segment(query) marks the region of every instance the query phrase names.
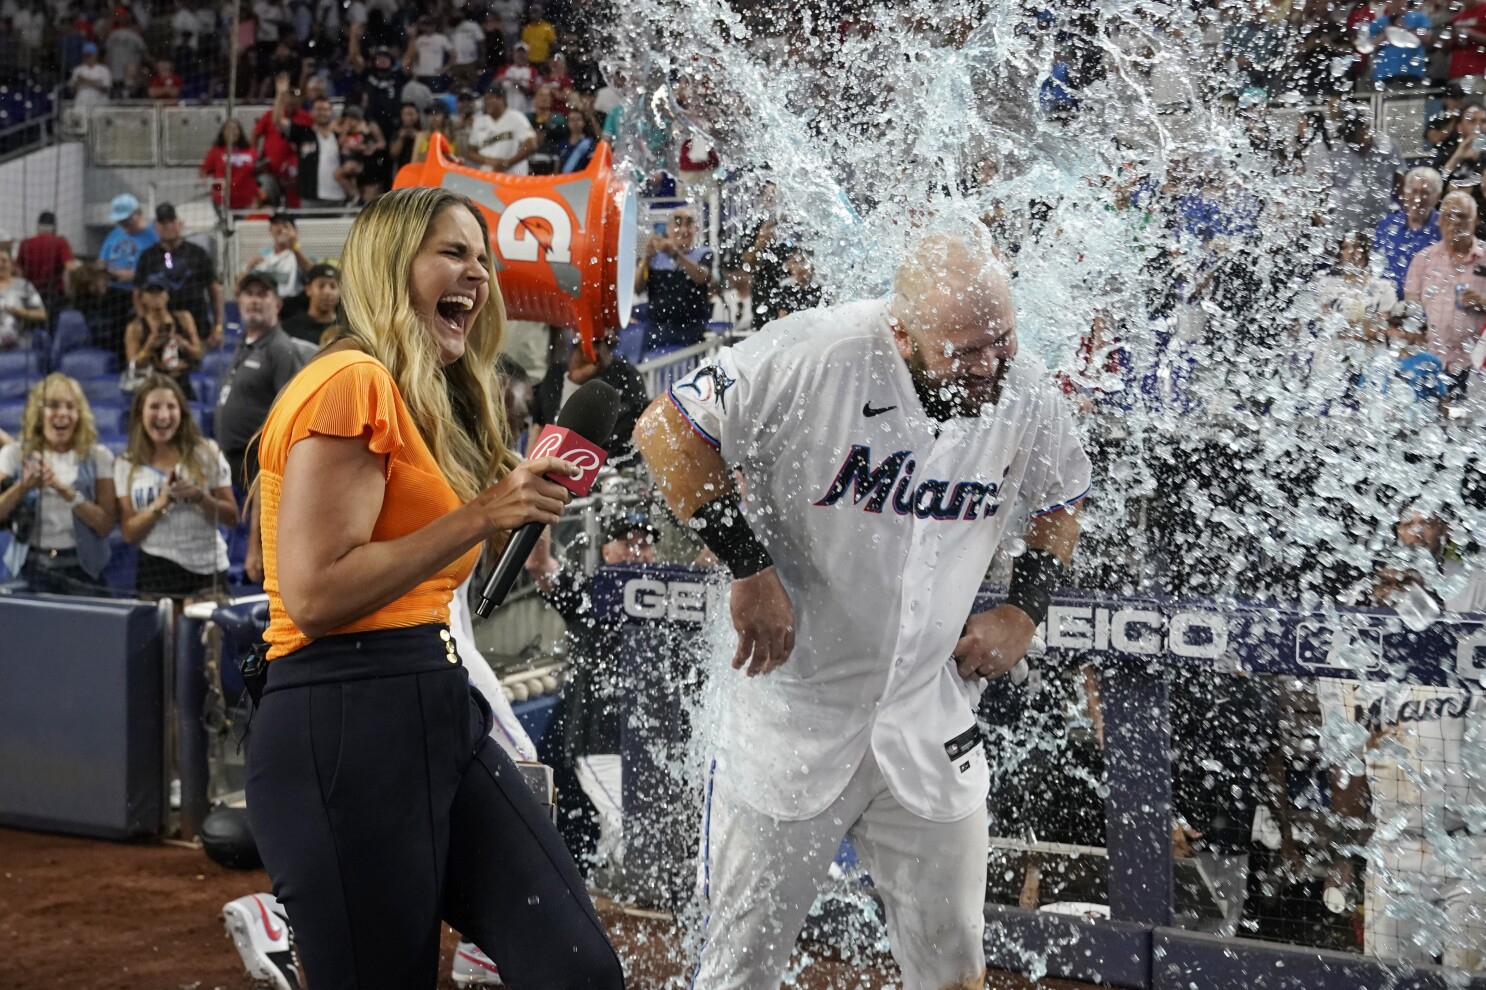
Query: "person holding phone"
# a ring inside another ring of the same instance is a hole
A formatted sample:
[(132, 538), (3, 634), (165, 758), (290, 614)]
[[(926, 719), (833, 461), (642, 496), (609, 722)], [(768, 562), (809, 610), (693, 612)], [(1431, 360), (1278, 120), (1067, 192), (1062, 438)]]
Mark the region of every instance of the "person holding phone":
[(190, 371), (202, 358), (203, 350), (192, 315), (187, 310), (170, 310), (168, 284), (164, 273), (157, 273), (147, 279), (140, 292), (140, 317), (127, 324), (125, 336), (125, 350), (129, 368), (124, 380), (139, 379), (151, 373), (167, 376), (179, 386), (188, 401), (196, 398), (189, 376)]
[(648, 293), (651, 325), (645, 340), (646, 351), (684, 347), (702, 342), (711, 309), (711, 299), (718, 286), (712, 274), (713, 254), (711, 247), (697, 245), (698, 222), (696, 212), (689, 205), (673, 209), (666, 222), (656, 224), (656, 233), (649, 238), (644, 261), (636, 272), (635, 291)]

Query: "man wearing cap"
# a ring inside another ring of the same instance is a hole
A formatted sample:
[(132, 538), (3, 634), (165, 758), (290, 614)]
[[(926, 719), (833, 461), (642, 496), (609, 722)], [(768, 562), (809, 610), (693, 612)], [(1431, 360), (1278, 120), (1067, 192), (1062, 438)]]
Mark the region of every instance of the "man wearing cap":
[(305, 277), (305, 295), (308, 303), (307, 309), (285, 319), (283, 325), (286, 332), (295, 339), (312, 345), (318, 350), (324, 332), (335, 324), (340, 297), (338, 270), (332, 264), (320, 263), (310, 267)]
[(396, 67), (392, 50), (380, 44), (372, 49), (370, 64), (360, 79), (360, 91), (365, 94), (367, 117), (378, 124), (385, 135), (393, 135), (396, 131), (402, 103), (401, 94), (410, 77)]
[(109, 103), (113, 81), (112, 72), (99, 60), (97, 44), (88, 41), (82, 47), (82, 60), (73, 70), (68, 82), (73, 92), (75, 106), (80, 110), (85, 111)]
[(535, 389), (532, 416), (535, 423), (542, 425), (554, 423), (560, 408), (579, 387), (594, 379), (605, 381), (620, 393), (620, 408), (615, 425), (605, 446), (609, 464), (621, 468), (635, 458), (632, 434), (638, 420), (650, 403), (643, 378), (634, 365), (613, 351), (618, 342), (617, 333), (611, 330), (594, 338), (595, 360), (590, 360), (574, 339), (567, 362), (551, 364), (546, 375)]
[(281, 305), (275, 280), (269, 274), (253, 271), (243, 275), (237, 286), (237, 299), (245, 335), (219, 385), (214, 427), (215, 437), (231, 467), (233, 484), (245, 492), (257, 474), (256, 451), (250, 451), (251, 442), (261, 427), (279, 391), (305, 363), (302, 353), (280, 324)]
[(104, 302), (101, 346), (112, 348), (122, 355), (123, 329), (134, 316), (134, 280), (140, 256), (158, 240), (156, 232), (146, 220), (137, 198), (128, 192), (115, 196), (111, 203), (109, 222), (116, 225), (105, 239), (99, 253), (99, 260), (103, 263), (109, 278), (109, 286)]
[(134, 302), (136, 311), (140, 311), (140, 291), (148, 279), (157, 275), (162, 276), (170, 295), (170, 309), (187, 311), (191, 314), (206, 346), (212, 349), (220, 345), (224, 329), (224, 301), (222, 287), (211, 256), (205, 249), (185, 239), (182, 222), (173, 204), (161, 203), (156, 207), (155, 228), (159, 241), (143, 252), (136, 267)]
[(58, 312), (56, 304), (62, 297), (65, 290), (64, 275), (78, 265), (67, 239), (57, 234), (55, 215), (50, 211), (44, 211), (38, 217), (36, 234), (23, 240), (19, 246), (16, 257), (16, 264), (25, 278), (35, 286), (42, 297), (49, 313)]
[(493, 88), (503, 89), (508, 106), (523, 115), (533, 110), (533, 100), (540, 77), (537, 68), (531, 62), (529, 48), (527, 42), (518, 42), (514, 47), (511, 63), (503, 67), (496, 73)]
[(505, 90), (497, 85), (484, 94), (485, 112), (477, 116), (471, 126), (469, 139), (470, 147), (466, 154), (467, 160), (488, 170), (514, 175), (529, 175), (527, 159), (538, 147), (538, 139), (526, 115), (510, 108), (507, 103)]
[(303, 304), (304, 276), (315, 262), (301, 248), (296, 219), (292, 214), (281, 212), (272, 215), (269, 220), (270, 246), (263, 249), (249, 269), (267, 275), (275, 281), (279, 297), (288, 315), (299, 312)]

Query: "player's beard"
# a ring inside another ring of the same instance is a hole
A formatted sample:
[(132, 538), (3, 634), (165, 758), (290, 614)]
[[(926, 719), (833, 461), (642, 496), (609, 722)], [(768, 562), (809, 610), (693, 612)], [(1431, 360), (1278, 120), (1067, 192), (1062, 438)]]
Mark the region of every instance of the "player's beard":
[(978, 417), (984, 406), (998, 404), (1010, 358), (1002, 358), (992, 376), (968, 375), (946, 378), (935, 375), (929, 369), (918, 344), (914, 341), (907, 363), (915, 389), (926, 411), (935, 419), (942, 421), (957, 417)]

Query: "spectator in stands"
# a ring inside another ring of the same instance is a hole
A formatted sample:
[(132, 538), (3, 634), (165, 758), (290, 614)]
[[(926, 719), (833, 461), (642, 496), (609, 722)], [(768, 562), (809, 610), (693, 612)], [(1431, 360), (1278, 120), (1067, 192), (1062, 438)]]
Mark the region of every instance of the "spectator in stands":
[(415, 160), (414, 156), (422, 126), (422, 119), (417, 107), (409, 102), (402, 105), (396, 129), (392, 133), (390, 152), (394, 172)]
[(33, 386), (27, 399), (19, 439), (0, 450), (0, 523), (10, 526), (14, 541), (4, 560), (11, 573), (19, 575), (35, 591), (58, 594), (98, 594), (101, 590), (100, 577), (110, 557), (107, 537), (114, 525), (116, 509), (112, 454), (99, 442), (94, 416), (78, 381), (55, 372)]
[(581, 171), (589, 165), (597, 145), (597, 126), (593, 115), (586, 107), (587, 97), (579, 96), (580, 107), (569, 113), (566, 118), (567, 130), (562, 140), (554, 150), (557, 172), (563, 174)]
[[(558, 818), (564, 838), (580, 862), (592, 855), (600, 867), (617, 868), (622, 851), (622, 762), (620, 757), (622, 693), (620, 661), (625, 654), (620, 624), (611, 618), (595, 618), (596, 611), (589, 595), (589, 578), (580, 566), (560, 561), (553, 553), (550, 529), (545, 530), (525, 565), (543, 597), (567, 623), (568, 678), (564, 686), (563, 763), (575, 773), (585, 802), (566, 788), (560, 788)], [(600, 556), (605, 565), (655, 563), (658, 533), (641, 511), (622, 512), (605, 524)]]
[(565, 142), (568, 130), (567, 119), (564, 115), (553, 110), (554, 93), (545, 87), (538, 89), (533, 102), (533, 108), (527, 117), (537, 138), (537, 147), (528, 161), (531, 174), (551, 174), (556, 171), (556, 153)]
[(413, 161), (422, 161), (427, 157), (433, 133), (442, 134), (448, 143), (451, 155), (459, 155), (465, 147), (454, 130), (452, 121), (443, 102), (439, 101), (430, 107), (427, 116), (427, 126), (425, 130), (420, 131), (414, 144)]
[(712, 273), (713, 253), (710, 248), (696, 246), (697, 218), (691, 208), (682, 206), (672, 211), (668, 222), (648, 238), (645, 259), (636, 273), (636, 292), (648, 292), (651, 327), (646, 337), (645, 349), (684, 347), (701, 343), (711, 311), (711, 298), (717, 288)]
[(540, 81), (538, 70), (529, 60), (529, 47), (524, 41), (514, 47), (511, 63), (497, 71), (490, 89), (503, 88), (506, 101), (510, 108), (522, 113), (532, 110), (534, 97)]
[(385, 152), (386, 144), (379, 127), (367, 121), (362, 107), (347, 105), (336, 125), (340, 163), (333, 175), (343, 191), (347, 202), (363, 206), (368, 196), (363, 195), (362, 185), (377, 156)]
[(485, 170), (517, 175), (529, 175), (527, 158), (536, 150), (538, 139), (525, 115), (508, 107), (504, 89), (497, 85), (484, 94), (484, 114), (477, 116), (471, 127), (470, 144), (464, 156), (469, 162), (484, 166)]
[(20, 343), (23, 325), (29, 323), (46, 323), (47, 311), (43, 298), (33, 284), (15, 270), (15, 265), (8, 252), (0, 252), (0, 351), (11, 349)]
[(196, 398), (188, 373), (199, 364), (205, 350), (201, 342), (193, 315), (187, 308), (177, 307), (170, 293), (171, 278), (164, 272), (154, 272), (146, 277), (137, 291), (139, 317), (128, 324), (125, 337), (125, 357), (135, 382), (155, 374), (173, 379), (188, 399)]
[(123, 539), (139, 546), (135, 592), (147, 597), (185, 599), (224, 589), (229, 556), (219, 526), (234, 527), (238, 520), (238, 506), (232, 490), (229, 464), (216, 444), (202, 435), (176, 379), (156, 376), (147, 378), (136, 392), (130, 407), (127, 447), (114, 464), (113, 478)]
[(136, 270), (141, 254), (158, 240), (158, 234), (145, 219), (137, 198), (128, 192), (114, 196), (110, 206), (109, 222), (116, 225), (104, 240), (99, 256), (109, 275), (109, 287), (104, 303), (103, 325), (99, 328), (98, 346), (122, 354), (123, 328), (133, 316), (133, 290)]
[[(1418, 0), (1407, 0), (1407, 2), (1387, 5), (1372, 21), (1366, 31), (1379, 44), (1369, 57), (1369, 73), (1374, 85), (1380, 88), (1412, 87), (1427, 83), (1428, 67), (1428, 48), (1431, 40), (1432, 20)], [(1411, 45), (1397, 43), (1389, 32), (1390, 28), (1401, 29), (1419, 43)]]
[(307, 126), (296, 121), (293, 115), (292, 96), (286, 77), (279, 76), (274, 111), (278, 129), (295, 146), (298, 163), (297, 183), (301, 205), (311, 208), (341, 207), (345, 202), (345, 192), (336, 180), (336, 173), (341, 164), (339, 141), (335, 128), (334, 110), (329, 98), (322, 97), (315, 98), (310, 109), (311, 124)]
[(1387, 135), (1375, 132), (1365, 115), (1355, 108), (1347, 108), (1338, 124), (1338, 142), (1329, 150), (1322, 142), (1314, 143), (1304, 156), (1305, 170), (1321, 179), (1331, 191), (1328, 221), (1337, 235), (1352, 230), (1372, 230), (1388, 211), (1404, 170), (1404, 160)]
[(78, 265), (67, 239), (56, 233), (56, 217), (51, 211), (44, 211), (38, 217), (36, 234), (21, 241), (15, 259), (21, 274), (37, 288), (49, 313), (58, 312), (65, 290), (65, 275)]
[(1389, 277), (1374, 275), (1371, 266), (1371, 243), (1367, 235), (1354, 231), (1341, 239), (1337, 260), (1332, 272), (1318, 278), (1314, 290), (1323, 321), (1312, 353), (1312, 377), (1330, 386), (1340, 383), (1349, 388), (1362, 376), (1377, 376), (1376, 358), (1386, 356), (1388, 337), (1388, 316), (1399, 297)]
[(150, 54), (146, 43), (128, 8), (120, 8), (124, 15), (105, 38), (105, 59), (115, 86), (135, 85), (144, 82), (143, 71)]
[(785, 276), (779, 284), (778, 311), (779, 318), (801, 311), (814, 308), (821, 304), (822, 288), (816, 281), (812, 258), (808, 249), (797, 243), (787, 242), (785, 246), (786, 251), (784, 264)]
[(1439, 170), (1454, 152), (1459, 142), (1459, 123), (1465, 100), (1464, 90), (1459, 83), (1451, 83), (1445, 87), (1441, 96), (1443, 108), (1427, 120), (1425, 127), (1425, 140), (1435, 147), (1434, 158), (1431, 164)]
[(480, 73), (481, 63), (481, 48), (485, 40), (485, 32), (475, 15), (475, 8), (465, 5), (460, 8), (460, 20), (450, 34), (452, 50), (449, 72), (454, 89), (464, 89), (472, 85)]
[(281, 300), (297, 299), (303, 293), (303, 276), (315, 263), (301, 248), (297, 223), (293, 215), (281, 212), (272, 215), (269, 220), (269, 230), (272, 242), (251, 265), (249, 271), (270, 277), (275, 283), (277, 297)]
[(632, 437), (635, 424), (649, 402), (643, 378), (633, 364), (613, 353), (618, 341), (617, 331), (609, 331), (593, 339), (596, 360), (589, 358), (575, 336), (571, 341), (571, 349), (566, 363), (554, 363), (543, 380), (536, 385), (532, 415), (533, 421), (541, 426), (554, 423), (560, 408), (577, 389), (591, 380), (598, 379), (614, 387), (620, 394), (620, 410), (614, 429), (606, 445), (610, 465), (621, 467), (635, 459)]
[(231, 466), (233, 485), (245, 493), (257, 473), (257, 458), (251, 444), (279, 392), (304, 363), (304, 357), (279, 322), (281, 306), (275, 279), (264, 273), (252, 270), (239, 281), (237, 299), (242, 316), (244, 337), (219, 385), (214, 433)]
[(77, 108), (85, 112), (94, 107), (109, 103), (114, 81), (110, 69), (98, 59), (98, 45), (90, 41), (82, 46), (82, 61), (71, 72), (69, 82)]
[[(225, 306), (221, 283), (211, 256), (204, 248), (185, 239), (183, 223), (172, 203), (162, 203), (157, 206), (155, 228), (159, 241), (142, 252), (136, 267), (135, 286), (143, 286), (146, 280), (158, 274), (164, 277), (170, 295), (169, 308), (189, 311), (206, 345), (211, 348), (220, 347), (225, 325)], [(137, 288), (133, 303), (137, 312), (143, 312)]]
[(1463, 378), (1469, 369), (1469, 353), (1479, 336), (1486, 311), (1486, 272), (1486, 247), (1475, 236), (1478, 207), (1469, 193), (1457, 190), (1446, 195), (1441, 203), (1439, 215), (1440, 241), (1420, 251), (1410, 264), (1405, 283), (1405, 299), (1423, 304), (1427, 327), (1420, 333), (1402, 336), (1407, 343), (1422, 345), (1442, 362), (1447, 373)]
[(1456, 187), (1480, 183), (1482, 170), (1486, 167), (1486, 108), (1479, 106), (1467, 106), (1461, 113), (1457, 130), (1458, 139), (1453, 153), (1446, 159), (1441, 167), (1446, 182)]
[(503, 406), (511, 439), (510, 446), (513, 452), (524, 456), (532, 420), (532, 410), (534, 403), (534, 391), (530, 377), (525, 369), (508, 353), (502, 352), (497, 359), (497, 375), (503, 384), (504, 400)]
[(1453, 47), (1449, 68), (1450, 79), (1455, 80), (1467, 77), (1486, 75), (1486, 3), (1473, 3), (1451, 16), (1449, 35)]
[(146, 90), (151, 99), (164, 105), (173, 105), (179, 102), (184, 83), (183, 79), (174, 70), (173, 63), (168, 59), (162, 58), (156, 60), (154, 73), (147, 79)]
[(539, 90), (546, 90), (552, 94), (553, 106), (559, 113), (566, 114), (570, 108), (570, 102), (574, 95), (574, 81), (568, 71), (566, 56), (561, 52), (554, 52), (548, 60), (542, 77), (539, 84)]
[(409, 41), (407, 49), (403, 56), (403, 64), (410, 67), (413, 77), (434, 91), (439, 92), (445, 89), (445, 69), (453, 50), (453, 45), (448, 36), (439, 29), (435, 20), (430, 17), (424, 17), (415, 24), (409, 25), (407, 30)]
[(316, 348), (322, 345), (326, 331), (336, 324), (340, 299), (339, 272), (332, 264), (320, 263), (310, 268), (305, 279), (308, 306), (306, 310), (284, 320), (283, 325), (286, 332), (293, 338), (310, 343)]
[(526, 21), (521, 30), (521, 42), (528, 46), (531, 61), (538, 65), (544, 65), (548, 60), (557, 41), (557, 33), (555, 27), (545, 19), (544, 3), (533, 2), (528, 7)]
[(410, 78), (396, 66), (392, 51), (383, 45), (372, 50), (371, 65), (360, 78), (359, 89), (364, 96), (368, 118), (377, 122), (385, 134), (395, 133), (402, 108), (409, 104), (401, 95)]
[(1421, 166), (1407, 172), (1401, 197), (1402, 209), (1393, 211), (1378, 224), (1373, 240), (1374, 250), (1383, 262), (1385, 273), (1394, 283), (1396, 293), (1402, 295), (1409, 264), (1417, 253), (1440, 238), (1436, 211), (1443, 189), (1443, 182), (1439, 173), (1432, 168)]
[(223, 124), (212, 146), (208, 150), (199, 169), (199, 175), (209, 181), (213, 201), (220, 208), (223, 204), (223, 190), (230, 162), (231, 178), (231, 193), (227, 208), (241, 210), (257, 205), (261, 198), (256, 169), (257, 157), (236, 119), (228, 119)]
[(457, 94), (455, 111), (450, 120), (453, 144), (462, 148), (468, 146), (468, 136), (474, 120), (480, 111), (480, 97), (472, 90), (465, 90)]

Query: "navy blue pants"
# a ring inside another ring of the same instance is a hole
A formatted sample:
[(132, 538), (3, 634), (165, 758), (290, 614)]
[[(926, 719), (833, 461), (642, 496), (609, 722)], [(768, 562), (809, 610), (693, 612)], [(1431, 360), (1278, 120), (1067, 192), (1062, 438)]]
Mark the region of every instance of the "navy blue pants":
[(486, 700), (473, 688), (442, 627), (431, 626), (328, 637), (270, 663), (265, 692), (252, 722), (247, 753), (249, 815), (257, 845), (293, 929), (308, 986), (316, 990), (431, 990), (437, 983), (441, 918), (489, 955), (508, 984), (526, 990), (565, 988), (623, 990), (623, 975), (571, 856), (509, 758), (487, 735), (491, 718)]

